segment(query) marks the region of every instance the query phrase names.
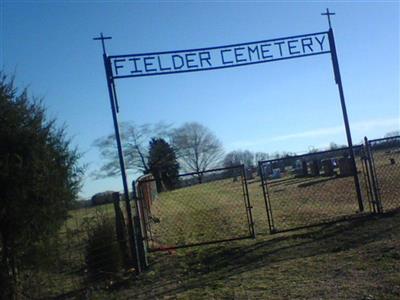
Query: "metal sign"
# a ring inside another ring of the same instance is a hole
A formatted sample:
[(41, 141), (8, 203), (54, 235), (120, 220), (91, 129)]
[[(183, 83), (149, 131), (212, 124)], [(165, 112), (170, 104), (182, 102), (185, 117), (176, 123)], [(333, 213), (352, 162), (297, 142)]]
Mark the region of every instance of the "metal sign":
[(330, 51), (328, 32), (320, 32), (308, 34), (281, 38), (252, 42), (213, 47), (195, 49), (172, 51), (148, 53), (108, 56), (112, 72), (112, 78), (119, 78), (136, 77), (168, 74), (201, 71), (234, 67), (268, 62), (314, 55), (329, 53)]

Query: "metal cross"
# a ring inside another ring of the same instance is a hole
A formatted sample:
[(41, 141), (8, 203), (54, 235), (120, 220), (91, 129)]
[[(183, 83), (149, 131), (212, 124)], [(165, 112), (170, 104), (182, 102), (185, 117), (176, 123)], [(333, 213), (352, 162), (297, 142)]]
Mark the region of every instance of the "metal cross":
[(331, 15), (335, 15), (335, 13), (333, 13), (329, 12), (329, 10), (327, 7), (326, 12), (327, 13), (321, 13), (321, 15), (326, 15), (328, 17), (329, 27), (331, 30), (331, 22), (330, 17)]
[(102, 44), (103, 52), (103, 54), (106, 54), (105, 47), (105, 45), (104, 40), (108, 40), (113, 38), (111, 37), (105, 37), (104, 38), (103, 33), (100, 33), (100, 37), (93, 38), (93, 40), (101, 40)]

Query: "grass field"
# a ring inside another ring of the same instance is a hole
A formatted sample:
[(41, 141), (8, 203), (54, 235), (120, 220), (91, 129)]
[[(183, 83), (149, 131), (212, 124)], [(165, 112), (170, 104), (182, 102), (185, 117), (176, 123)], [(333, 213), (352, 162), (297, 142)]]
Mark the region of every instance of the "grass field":
[[(101, 220), (109, 220), (113, 225), (115, 216), (113, 204), (108, 204), (95, 207), (78, 209), (69, 211), (69, 217), (57, 234), (49, 240), (43, 241), (38, 241), (39, 249), (38, 253), (39, 257), (37, 261), (38, 265), (33, 265), (28, 269), (26, 268), (22, 270), (20, 276), (23, 295), (27, 295), (29, 299), (56, 298), (61, 295), (67, 295), (83, 288), (88, 285), (87, 275), (87, 268), (85, 258), (87, 244), (89, 235), (93, 227)], [(116, 236), (112, 243), (117, 244)]]
[[(132, 282), (109, 292), (94, 293), (93, 297), (101, 299), (111, 298), (118, 299), (130, 298), (141, 299), (350, 299), (395, 299), (400, 297), (400, 212), (395, 212), (379, 217), (365, 216), (340, 222), (269, 236), (264, 202), (260, 181), (256, 179), (249, 182), (249, 192), (258, 238), (228, 243), (150, 254), (150, 270)], [(204, 238), (240, 235), (246, 223), (240, 191), (239, 183), (227, 180), (196, 186), (162, 194), (155, 205), (155, 215), (162, 216), (162, 212), (170, 212), (157, 222), (160, 236), (169, 236), (168, 241), (173, 243), (177, 240), (173, 233), (187, 232), (181, 236), (184, 241), (198, 241)], [(269, 189), (276, 225), (282, 230), (343, 216), (353, 216), (359, 211), (352, 177), (295, 178), (290, 176), (271, 182)], [(394, 155), (381, 153), (375, 157), (377, 172), (380, 177), (382, 201), (398, 208), (400, 199), (398, 195), (400, 179), (400, 168), (396, 165), (391, 165), (389, 159)], [(362, 174), (360, 174), (362, 188), (365, 189)], [(216, 227), (224, 230), (216, 233)], [(175, 227), (181, 231), (168, 230)], [(368, 211), (368, 202), (365, 206)]]
[(151, 208), (152, 220), (157, 220), (150, 222), (150, 229), (152, 240), (149, 247), (160, 248), (164, 248), (178, 246), (244, 237), (248, 237), (252, 235), (249, 226), (248, 216), (242, 183), (240, 179), (235, 181), (231, 178), (183, 188), (172, 191), (160, 193)]
[[(377, 152), (374, 156), (375, 166), (380, 192), (381, 199), (384, 210), (388, 210), (396, 208), (400, 206), (400, 149), (397, 149), (397, 151), (385, 152)], [(393, 160), (394, 164), (390, 161)]]
[(179, 250), (167, 253), (155, 253), (150, 256), (151, 266), (147, 272), (107, 291), (92, 292), (91, 299), (400, 299), (400, 212), (394, 212), (380, 217), (371, 217), (345, 221), (334, 224), (300, 230), (295, 233), (281, 233), (274, 235), (259, 234), (256, 240), (246, 240), (210, 246)]
[[(358, 207), (352, 177), (324, 178), (295, 178), (287, 176), (270, 184), (270, 194), (276, 222), (283, 229), (334, 219), (338, 216), (358, 216), (344, 221), (270, 235), (266, 216), (262, 190), (258, 179), (250, 181), (248, 186), (258, 238), (226, 243), (150, 254), (151, 265), (148, 272), (107, 292), (96, 292), (91, 295), (95, 299), (327, 299), (400, 299), (400, 211), (394, 211), (378, 217), (356, 214)], [(221, 181), (192, 187), (162, 194), (155, 204), (156, 215), (160, 217), (157, 225), (170, 242), (176, 242), (176, 233), (185, 241), (196, 241), (217, 236), (239, 235), (245, 223), (242, 199), (227, 191), (239, 191), (238, 183), (227, 179)], [(382, 201), (398, 207), (400, 200), (397, 196), (400, 180), (399, 166), (390, 164), (390, 155), (381, 153), (376, 158), (377, 173), (381, 178)], [(228, 210), (230, 214), (236, 211), (243, 218), (226, 216)], [(182, 229), (177, 231), (168, 231), (169, 226)], [(228, 203), (236, 204), (238, 209), (232, 209)], [(215, 227), (225, 229), (216, 234)], [(170, 212), (162, 218), (162, 212)], [(213, 204), (203, 203), (208, 200)], [(220, 216), (225, 211), (225, 218)], [(207, 225), (210, 230), (203, 230)]]
[[(154, 243), (149, 245), (156, 247), (166, 247), (238, 237), (249, 235), (247, 216), (241, 181), (229, 178), (213, 182), (161, 193), (153, 205), (151, 211), (157, 222), (151, 222), (150, 229)], [(283, 231), (357, 215), (361, 215), (356, 194), (353, 177), (332, 176), (328, 177), (321, 176), (297, 178), (287, 171), (280, 179), (268, 180), (267, 187), (272, 214), (274, 228), (279, 231)], [(375, 156), (376, 171), (378, 176), (383, 207), (387, 210), (400, 207), (400, 153), (390, 153), (378, 152)], [(268, 229), (267, 217), (264, 198), (260, 178), (256, 177), (248, 182), (248, 189), (256, 232), (266, 233)], [(358, 162), (360, 183), (364, 201), (364, 213), (371, 212), (360, 160)], [(394, 165), (390, 163), (390, 158), (394, 158), (398, 163)]]
[[(270, 235), (260, 178), (248, 181), (248, 192), (251, 203), (257, 238), (198, 247), (149, 254), (150, 269), (137, 278), (123, 276), (121, 282), (108, 284), (110, 290), (92, 291), (90, 298), (97, 299), (284, 299), (394, 299), (400, 297), (400, 211), (377, 217), (356, 214), (358, 207), (352, 177), (317, 177), (295, 178), (289, 174), (280, 179), (270, 182), (268, 189), (276, 228), (283, 230), (347, 216), (359, 217), (339, 222)], [(155, 249), (239, 237), (250, 236), (245, 193), (241, 181), (228, 178), (161, 193), (152, 205), (151, 241), (149, 245)], [(58, 253), (50, 268), (34, 275), (34, 283), (41, 285), (47, 295), (58, 295), (78, 290), (86, 286), (85, 247), (89, 225), (101, 216), (114, 217), (113, 205), (103, 205), (98, 207), (71, 211), (71, 216), (62, 229), (55, 249)], [(376, 169), (380, 180), (382, 202), (392, 208), (400, 206), (400, 154), (382, 153), (375, 156)], [(82, 297), (89, 292), (86, 288), (84, 292), (76, 297)], [(397, 164), (389, 162), (394, 156)]]

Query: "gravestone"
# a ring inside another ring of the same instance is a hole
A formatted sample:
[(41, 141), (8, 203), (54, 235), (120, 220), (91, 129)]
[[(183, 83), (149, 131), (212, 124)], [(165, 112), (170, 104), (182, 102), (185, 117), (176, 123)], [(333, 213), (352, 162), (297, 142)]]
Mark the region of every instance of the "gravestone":
[(262, 170), (264, 178), (266, 178), (270, 175), (272, 174), (272, 169), (273, 169), (271, 164), (270, 163), (266, 163), (268, 164), (262, 165)]
[(307, 162), (303, 160), (297, 160), (296, 162), (295, 175), (298, 177), (304, 177), (308, 175), (308, 169)]
[(302, 172), (303, 176), (307, 176), (308, 174), (308, 167), (307, 162), (303, 160), (301, 163), (302, 165)]
[(250, 179), (254, 179), (253, 174), (253, 168), (249, 167), (248, 166), (245, 170), (246, 179), (248, 180)]
[(314, 160), (310, 162), (310, 175), (313, 176), (318, 176), (320, 175), (319, 164), (318, 160)]
[(274, 168), (271, 176), (272, 179), (277, 179), (281, 178), (281, 172), (279, 168), (275, 169)]
[(346, 157), (342, 157), (344, 158), (340, 158), (338, 162), (339, 166), (340, 176), (352, 176), (353, 174), (352, 166), (350, 158)]
[(324, 174), (324, 176), (333, 176), (335, 174), (334, 171), (334, 167), (333, 163), (331, 159), (326, 159), (321, 161), (322, 167)]

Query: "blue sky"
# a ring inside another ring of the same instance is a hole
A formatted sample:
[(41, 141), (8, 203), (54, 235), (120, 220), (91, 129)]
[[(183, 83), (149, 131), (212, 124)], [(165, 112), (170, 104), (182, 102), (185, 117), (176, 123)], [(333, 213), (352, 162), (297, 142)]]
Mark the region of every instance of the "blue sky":
[[(328, 30), (327, 19), (319, 14), (328, 7), (337, 14), (332, 19), (344, 89), (354, 142), (359, 142), (365, 135), (371, 138), (381, 137), (387, 132), (399, 129), (399, 27), (400, 7), (398, 1), (349, 1), (223, 2), (197, 1), (184, 2), (124, 1), (112, 2), (64, 1), (1, 1), (0, 62), (3, 70), (10, 74), (15, 73), (19, 87), (28, 86), (33, 95), (44, 98), (49, 114), (68, 126), (68, 132), (75, 144), (85, 153), (83, 161), (89, 165), (88, 175), (102, 164), (92, 141), (113, 131), (112, 122), (101, 54), (100, 44), (91, 40), (101, 32), (114, 38), (106, 44), (109, 55), (153, 52), (207, 47), (262, 40)], [(118, 80), (117, 85), (121, 112), (119, 116), (121, 121), (133, 121), (138, 124), (165, 121), (178, 126), (187, 121), (197, 121), (211, 129), (222, 141), (226, 151), (241, 149), (270, 152), (281, 151), (305, 152), (311, 147), (325, 148), (331, 141), (342, 144), (346, 142), (338, 92), (334, 80), (329, 54), (220, 70)], [(88, 176), (84, 180), (83, 196), (110, 189), (122, 190), (120, 177), (94, 181)]]

